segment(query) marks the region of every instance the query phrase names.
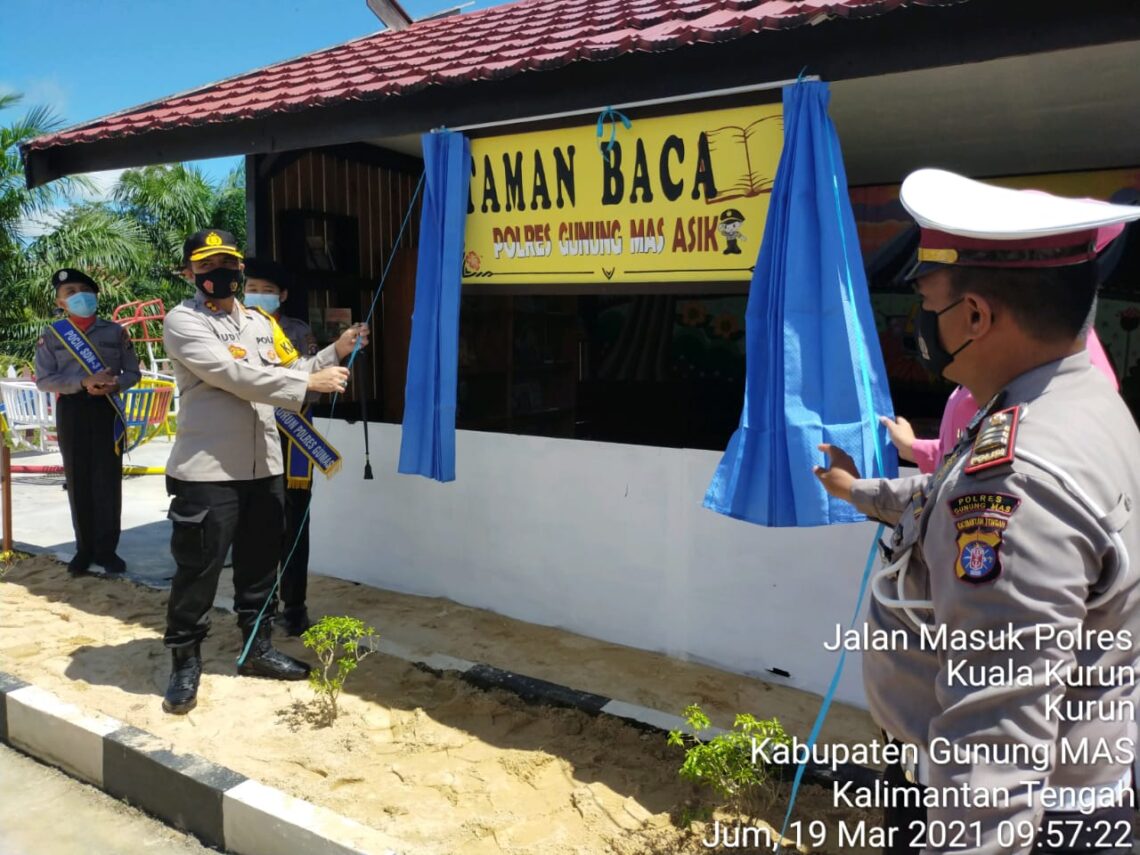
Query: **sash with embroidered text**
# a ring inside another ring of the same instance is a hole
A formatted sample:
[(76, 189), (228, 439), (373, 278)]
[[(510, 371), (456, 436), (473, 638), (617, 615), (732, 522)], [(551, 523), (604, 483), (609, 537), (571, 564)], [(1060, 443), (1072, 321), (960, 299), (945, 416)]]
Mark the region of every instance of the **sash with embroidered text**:
[[(287, 438), (286, 485), (289, 489), (310, 489), (312, 482), (312, 473), (314, 465), (327, 477), (332, 477), (340, 469), (342, 461), (339, 453), (315, 428), (305, 413), (295, 413), (276, 407), (275, 413), (278, 429)], [(274, 317), (261, 309), (255, 309), (269, 321), (272, 329), (273, 345), (282, 366), (289, 366), (298, 359), (299, 354)]]
[[(96, 349), (83, 333), (67, 317), (50, 323), (50, 328), (71, 354), (91, 376), (107, 370)], [(122, 454), (126, 449), (126, 421), (120, 396), (117, 392), (105, 396), (115, 412), (114, 443), (116, 454)]]

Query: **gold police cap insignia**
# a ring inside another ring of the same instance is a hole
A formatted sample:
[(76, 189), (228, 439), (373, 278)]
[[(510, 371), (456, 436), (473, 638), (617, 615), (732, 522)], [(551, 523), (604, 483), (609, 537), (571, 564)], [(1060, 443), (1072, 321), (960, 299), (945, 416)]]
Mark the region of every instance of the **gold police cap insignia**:
[(223, 238), (215, 232), (210, 232), (205, 239), (205, 243), (209, 246), (214, 247), (219, 246), (223, 244)]

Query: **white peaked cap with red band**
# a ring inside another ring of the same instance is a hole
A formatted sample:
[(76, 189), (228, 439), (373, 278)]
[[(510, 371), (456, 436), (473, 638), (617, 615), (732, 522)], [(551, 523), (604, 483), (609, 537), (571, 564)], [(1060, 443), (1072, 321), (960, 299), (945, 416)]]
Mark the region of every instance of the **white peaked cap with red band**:
[(910, 275), (923, 275), (933, 264), (988, 267), (1021, 268), (1065, 266), (1089, 261), (1122, 231), (1126, 222), (1140, 220), (1140, 206), (1119, 205), (1092, 199), (1066, 198), (1034, 190), (1018, 190), (990, 185), (939, 169), (921, 169), (907, 176), (900, 190), (900, 201), (921, 228), (917, 267)]

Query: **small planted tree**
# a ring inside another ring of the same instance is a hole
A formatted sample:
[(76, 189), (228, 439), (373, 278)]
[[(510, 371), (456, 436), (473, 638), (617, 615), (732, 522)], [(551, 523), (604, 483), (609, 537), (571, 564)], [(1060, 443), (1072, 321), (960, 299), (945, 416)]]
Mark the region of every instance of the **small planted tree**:
[(336, 719), (338, 713), (337, 702), (345, 681), (365, 657), (374, 651), (372, 644), (375, 637), (375, 630), (357, 619), (345, 616), (341, 617), (325, 616), (300, 637), (304, 645), (314, 652), (320, 664), (310, 673), (309, 680), (321, 709), (324, 721), (330, 724)]
[(679, 770), (679, 777), (710, 789), (727, 801), (730, 809), (739, 814), (762, 793), (769, 780), (769, 770), (758, 755), (754, 760), (753, 744), (769, 740), (769, 744), (788, 743), (789, 738), (777, 719), (760, 720), (749, 714), (737, 714), (732, 730), (705, 740), (700, 735), (711, 728), (711, 721), (697, 704), (685, 708), (682, 715), (692, 732), (689, 736), (676, 729), (668, 734), (668, 745), (685, 748), (685, 758)]

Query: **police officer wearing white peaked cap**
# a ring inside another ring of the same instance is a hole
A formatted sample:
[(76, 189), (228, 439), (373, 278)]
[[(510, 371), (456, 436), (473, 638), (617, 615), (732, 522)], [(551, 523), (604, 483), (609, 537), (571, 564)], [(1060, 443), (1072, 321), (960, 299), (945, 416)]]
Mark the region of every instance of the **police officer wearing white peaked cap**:
[(885, 737), (902, 744), (904, 762), (887, 768), (881, 797), (891, 853), (1130, 853), (1140, 632), (1140, 523), (1133, 504), (1140, 498), (1140, 432), (1121, 398), (1090, 363), (1082, 338), (1095, 302), (1097, 229), (1140, 219), (1140, 208), (999, 188), (929, 168), (907, 177), (900, 198), (922, 229), (917, 262), (910, 276), (922, 303), (918, 321), (919, 355), (931, 370), (966, 387), (983, 406), (971, 426), (934, 474), (895, 479), (860, 479), (848, 454), (824, 445), (829, 465), (815, 470), (827, 491), (895, 528), (884, 547), (884, 566), (873, 580), (868, 635), (890, 643), (864, 652), (864, 680), (870, 708)]

